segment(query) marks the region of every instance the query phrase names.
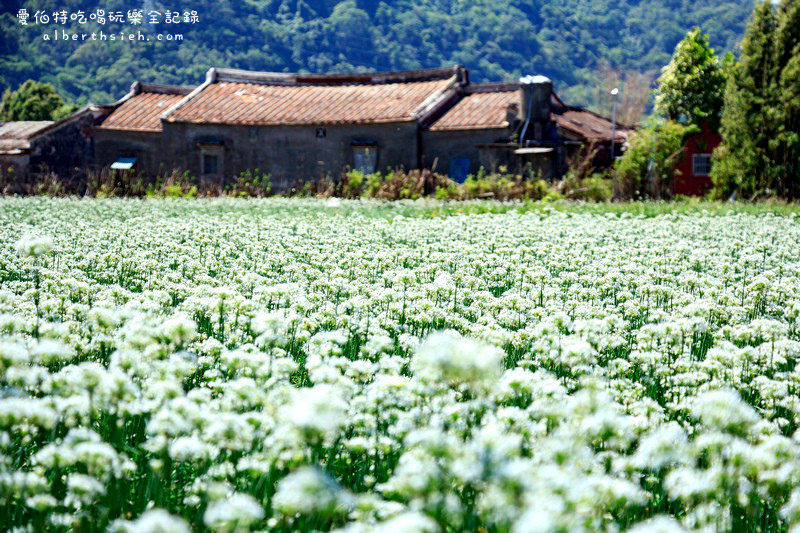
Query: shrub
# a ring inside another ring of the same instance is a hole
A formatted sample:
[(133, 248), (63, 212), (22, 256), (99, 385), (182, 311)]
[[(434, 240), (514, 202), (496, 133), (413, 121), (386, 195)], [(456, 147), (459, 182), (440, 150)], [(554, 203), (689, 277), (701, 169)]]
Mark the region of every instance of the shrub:
[(149, 190), (156, 186), (159, 178), (151, 179), (136, 170), (127, 170), (123, 171), (106, 168), (98, 171), (91, 171), (87, 173), (85, 194), (88, 196), (103, 197), (138, 197), (147, 195)]
[(250, 197), (260, 197), (269, 196), (272, 190), (271, 175), (260, 171), (257, 167), (254, 171), (248, 170), (240, 173), (232, 184), (228, 185), (225, 189), (225, 193), (233, 196)]
[(361, 189), (365, 179), (365, 175), (363, 172), (356, 170), (351, 170), (345, 174), (342, 186), (341, 196), (349, 198), (355, 198), (361, 196)]
[(617, 160), (614, 167), (615, 179), (614, 196), (619, 199), (633, 199), (647, 197), (658, 199), (671, 196), (671, 184), (676, 172), (675, 166), (683, 150), (685, 137), (698, 131), (696, 126), (685, 126), (672, 121), (667, 121), (662, 123), (653, 122), (630, 136), (628, 148), (622, 157)]
[(608, 178), (607, 174), (601, 173), (595, 173), (590, 176), (582, 179), (573, 174), (568, 174), (560, 185), (560, 191), (564, 198), (570, 200), (574, 200), (598, 202), (605, 202), (610, 201), (613, 196), (614, 189), (612, 180)]
[(191, 177), (188, 170), (181, 173), (174, 171), (167, 178), (159, 179), (148, 187), (146, 195), (150, 197), (189, 198), (198, 196), (198, 187), (195, 178)]
[(522, 199), (541, 200), (547, 195), (551, 186), (537, 175), (531, 178), (527, 179), (509, 172), (506, 167), (500, 166), (497, 173), (487, 173), (483, 167), (474, 175), (469, 175), (462, 186), (463, 190), (462, 199), (469, 199), (493, 198), (500, 200)]
[(362, 190), (362, 196), (370, 198), (375, 196), (375, 195), (380, 188), (384, 178), (380, 172), (365, 175), (365, 183)]

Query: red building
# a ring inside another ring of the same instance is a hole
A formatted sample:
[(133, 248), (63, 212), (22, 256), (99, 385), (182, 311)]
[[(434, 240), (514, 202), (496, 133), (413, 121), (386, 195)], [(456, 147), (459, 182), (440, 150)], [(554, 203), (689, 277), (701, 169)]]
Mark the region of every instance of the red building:
[(711, 156), (713, 151), (722, 141), (721, 136), (713, 131), (707, 124), (703, 124), (701, 131), (690, 137), (684, 149), (683, 154), (676, 167), (677, 172), (673, 181), (673, 191), (675, 195), (696, 196), (704, 196), (712, 185), (710, 174), (712, 162)]

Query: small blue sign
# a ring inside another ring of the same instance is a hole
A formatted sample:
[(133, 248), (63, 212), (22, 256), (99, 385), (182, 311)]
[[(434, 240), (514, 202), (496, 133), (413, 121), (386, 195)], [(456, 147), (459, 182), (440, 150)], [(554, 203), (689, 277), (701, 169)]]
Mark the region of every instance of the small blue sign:
[(127, 170), (132, 168), (137, 161), (137, 157), (123, 157), (118, 159), (111, 165), (111, 169), (116, 169)]

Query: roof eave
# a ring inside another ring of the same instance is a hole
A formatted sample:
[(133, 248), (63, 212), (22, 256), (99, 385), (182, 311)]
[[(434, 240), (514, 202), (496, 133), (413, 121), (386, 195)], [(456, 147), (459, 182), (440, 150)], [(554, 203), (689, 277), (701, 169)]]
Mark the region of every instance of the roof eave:
[(155, 129), (135, 128), (113, 127), (104, 126), (100, 125), (93, 128), (94, 131), (113, 131), (135, 133), (150, 133), (159, 134), (164, 131), (161, 129)]
[(250, 123), (234, 123), (203, 120), (169, 120), (169, 124), (204, 125), (240, 127), (293, 127), (336, 126), (383, 124), (396, 124), (417, 122), (415, 117), (393, 117), (380, 119), (349, 121), (280, 122)]
[(510, 125), (506, 122), (502, 124), (476, 125), (463, 125), (439, 127), (434, 126), (428, 129), (434, 132), (450, 132), (467, 131), (490, 130), (507, 130)]

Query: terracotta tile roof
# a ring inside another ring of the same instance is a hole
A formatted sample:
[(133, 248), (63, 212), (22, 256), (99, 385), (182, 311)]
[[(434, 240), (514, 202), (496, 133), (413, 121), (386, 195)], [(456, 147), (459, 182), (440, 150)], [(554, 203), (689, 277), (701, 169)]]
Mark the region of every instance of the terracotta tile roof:
[(464, 96), (448, 111), (429, 128), (433, 131), (506, 128), (510, 125), (507, 120), (507, 112), (510, 105), (515, 104), (519, 105), (519, 84), (476, 84), (468, 87)]
[(40, 130), (53, 123), (52, 121), (12, 121), (10, 122), (0, 123), (0, 139), (4, 140), (17, 139), (28, 139)]
[[(582, 139), (592, 142), (599, 142), (610, 141), (611, 135), (612, 121), (593, 112), (586, 110), (575, 108), (567, 108), (553, 113), (552, 117), (560, 128)], [(616, 133), (616, 142), (624, 142), (631, 131), (627, 126), (617, 124)]]
[(99, 129), (153, 132), (158, 132), (162, 131), (161, 116), (190, 92), (192, 87), (171, 86), (143, 84), (134, 84), (132, 91), (100, 125)]
[[(502, 128), (508, 127), (507, 116), (508, 105), (519, 104), (519, 84), (513, 83), (504, 84), (477, 84), (466, 87), (460, 100), (429, 127), (433, 131), (464, 130)], [(551, 118), (561, 128), (576, 138), (591, 142), (611, 141), (611, 120), (590, 111), (566, 105), (554, 92), (551, 101)], [(632, 130), (625, 125), (617, 124), (617, 142), (624, 142)]]
[(0, 123), (0, 154), (10, 155), (22, 153), (30, 148), (30, 139), (37, 133), (54, 123), (51, 121), (14, 121), (10, 122)]
[(466, 72), (461, 66), (447, 69), (373, 74), (339, 75), (303, 75), (247, 72), (222, 69), (209, 71), (209, 80), (172, 111), (166, 119), (170, 122), (207, 123), (245, 125), (292, 125), (405, 122), (419, 119), (432, 111), (451, 93), (466, 82)]

